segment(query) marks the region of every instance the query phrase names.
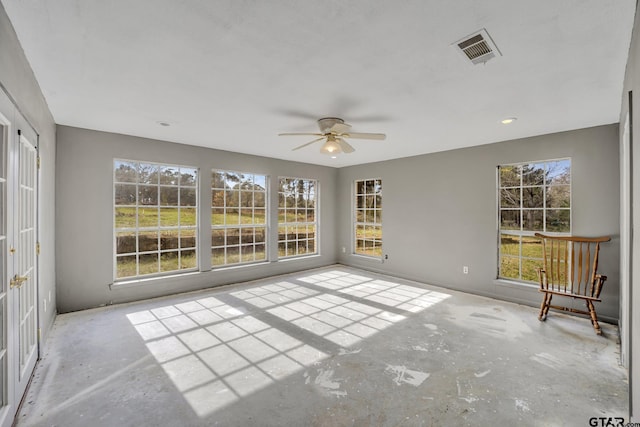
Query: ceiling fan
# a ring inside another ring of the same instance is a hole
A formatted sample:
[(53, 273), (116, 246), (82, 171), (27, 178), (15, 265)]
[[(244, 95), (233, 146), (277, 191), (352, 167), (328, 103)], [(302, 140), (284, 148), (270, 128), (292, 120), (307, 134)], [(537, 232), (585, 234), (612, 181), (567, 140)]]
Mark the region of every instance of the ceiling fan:
[(331, 117), (322, 118), (317, 121), (321, 133), (280, 133), (279, 136), (318, 136), (320, 137), (297, 147), (292, 150), (293, 151), (300, 149), (319, 141), (326, 140), (319, 151), (324, 154), (335, 155), (341, 153), (351, 153), (356, 150), (345, 140), (347, 138), (377, 140), (384, 140), (387, 135), (380, 133), (362, 133), (350, 132), (351, 126), (345, 123), (343, 119)]

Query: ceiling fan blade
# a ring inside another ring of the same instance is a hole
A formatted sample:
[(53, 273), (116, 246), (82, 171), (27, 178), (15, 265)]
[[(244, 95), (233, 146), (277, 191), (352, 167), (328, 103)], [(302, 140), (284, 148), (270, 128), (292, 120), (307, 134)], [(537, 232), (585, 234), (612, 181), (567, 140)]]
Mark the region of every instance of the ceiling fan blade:
[(345, 137), (357, 139), (382, 140), (386, 139), (386, 134), (376, 133), (350, 133), (350, 132), (343, 135), (341, 136)]
[(304, 144), (292, 149), (292, 151), (295, 151), (305, 147), (319, 141), (324, 139), (324, 135), (323, 137), (316, 139)]
[(346, 133), (350, 130), (351, 126), (345, 123), (336, 123), (331, 127), (330, 132), (338, 134)]
[(317, 133), (279, 133), (278, 136), (322, 136), (325, 134)]
[(355, 151), (354, 147), (352, 146), (343, 139), (341, 138), (336, 138), (336, 141), (339, 146), (344, 153), (351, 153)]

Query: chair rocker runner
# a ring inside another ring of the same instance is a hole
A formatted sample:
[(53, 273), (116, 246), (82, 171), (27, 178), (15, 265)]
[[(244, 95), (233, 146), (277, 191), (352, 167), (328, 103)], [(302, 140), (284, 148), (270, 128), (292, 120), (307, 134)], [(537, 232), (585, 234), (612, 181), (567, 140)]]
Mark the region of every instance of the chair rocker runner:
[[(534, 235), (542, 240), (543, 258), (543, 267), (537, 269), (540, 286), (539, 291), (544, 294), (538, 319), (542, 321), (546, 320), (549, 308), (589, 315), (596, 334), (601, 335), (602, 331), (598, 323), (594, 302), (600, 302), (600, 294), (607, 276), (597, 273), (600, 244), (612, 240), (607, 236), (594, 238), (573, 236), (551, 236), (538, 233)], [(587, 311), (565, 306), (550, 305), (554, 295), (584, 300)]]

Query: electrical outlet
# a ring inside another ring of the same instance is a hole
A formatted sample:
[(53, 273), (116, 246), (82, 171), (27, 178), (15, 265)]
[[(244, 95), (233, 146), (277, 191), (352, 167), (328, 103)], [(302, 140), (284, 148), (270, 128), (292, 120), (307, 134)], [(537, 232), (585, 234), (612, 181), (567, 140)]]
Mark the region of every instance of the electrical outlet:
[(463, 266), (463, 274), (468, 274), (469, 270), (468, 266)]
[(346, 253), (346, 247), (342, 247), (342, 253)]
[(388, 254), (385, 254), (384, 259), (387, 260), (388, 260), (389, 257)]

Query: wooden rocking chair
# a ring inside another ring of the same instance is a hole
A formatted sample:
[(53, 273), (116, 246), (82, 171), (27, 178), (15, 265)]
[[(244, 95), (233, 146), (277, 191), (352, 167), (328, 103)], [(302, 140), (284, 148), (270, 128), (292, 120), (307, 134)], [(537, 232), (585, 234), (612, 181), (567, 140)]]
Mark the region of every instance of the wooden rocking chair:
[[(539, 315), (539, 321), (545, 321), (550, 308), (589, 315), (596, 334), (601, 335), (602, 331), (598, 323), (594, 302), (600, 302), (600, 293), (607, 277), (597, 273), (599, 248), (601, 243), (611, 241), (609, 236), (593, 238), (572, 236), (550, 236), (538, 233), (534, 235), (543, 241), (543, 267), (537, 270), (540, 284), (540, 292), (544, 293)], [(553, 295), (575, 298), (584, 300), (588, 311), (562, 306), (551, 305)]]

